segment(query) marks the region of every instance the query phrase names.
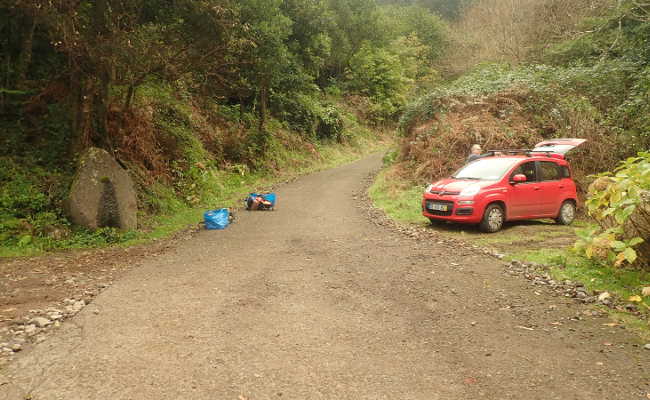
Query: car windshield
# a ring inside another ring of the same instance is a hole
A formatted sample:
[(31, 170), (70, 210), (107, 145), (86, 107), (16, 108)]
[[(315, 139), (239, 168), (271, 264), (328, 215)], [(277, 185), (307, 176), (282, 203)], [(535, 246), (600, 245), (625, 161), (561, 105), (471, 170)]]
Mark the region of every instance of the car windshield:
[(475, 161), (466, 165), (455, 173), (451, 178), (470, 180), (498, 180), (519, 160), (510, 158), (489, 158)]

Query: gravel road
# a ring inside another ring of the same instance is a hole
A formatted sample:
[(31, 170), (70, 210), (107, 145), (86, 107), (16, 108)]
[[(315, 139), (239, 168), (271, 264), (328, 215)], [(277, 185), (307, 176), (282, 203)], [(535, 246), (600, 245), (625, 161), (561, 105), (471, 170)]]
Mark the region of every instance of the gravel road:
[(616, 326), (589, 307), (533, 287), (522, 278), (504, 275), (502, 262), (466, 247), (429, 240), (416, 240), (371, 222), (358, 197), (367, 176), (381, 165), (379, 155), (346, 166), (306, 176), (278, 190), (279, 204), (275, 212), (240, 212), (237, 222), (224, 231), (204, 231), (129, 272), (42, 342), (22, 351), (0, 374), (0, 399), (14, 400), (171, 399), (250, 400), (281, 399), (429, 400), (482, 399), (648, 399), (650, 376), (650, 354), (633, 334)]

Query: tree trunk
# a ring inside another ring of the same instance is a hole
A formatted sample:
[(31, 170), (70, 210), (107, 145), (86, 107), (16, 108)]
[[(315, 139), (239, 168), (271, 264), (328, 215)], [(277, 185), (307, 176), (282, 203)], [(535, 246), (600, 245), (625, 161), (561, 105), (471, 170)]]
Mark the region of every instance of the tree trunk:
[(106, 51), (100, 53), (101, 57), (95, 57), (94, 66), (95, 83), (97, 84), (93, 103), (94, 113), (91, 117), (92, 124), (94, 129), (93, 135), (97, 143), (112, 151), (111, 139), (108, 130), (108, 116), (109, 94), (110, 85), (112, 81), (113, 59), (111, 52), (111, 46), (104, 45), (108, 42), (110, 33), (110, 10), (108, 0), (97, 0), (94, 6), (92, 16), (92, 20), (94, 31), (94, 36), (93, 40), (97, 48)]
[(112, 147), (112, 142), (108, 128), (108, 116), (109, 112), (108, 108), (109, 104), (109, 92), (111, 79), (110, 76), (110, 70), (105, 66), (100, 66), (98, 87), (94, 103), (94, 124), (96, 137), (98, 144), (110, 151), (114, 150)]
[(263, 132), (265, 127), (267, 115), (268, 101), (268, 93), (269, 87), (268, 78), (264, 78), (262, 81), (259, 94), (259, 124), (258, 128), (260, 132)]
[(129, 110), (130, 110), (132, 103), (132, 101), (135, 95), (136, 88), (137, 87), (133, 84), (129, 86), (124, 106), (124, 111)]
[(94, 98), (94, 83), (92, 78), (83, 78), (73, 75), (71, 77), (71, 84), (73, 88), (74, 98), (72, 108), (74, 113), (73, 120), (73, 139), (71, 143), (70, 151), (72, 155), (78, 154), (87, 148), (91, 145), (91, 134), (93, 130), (92, 118)]
[(30, 15), (26, 15), (25, 20), (24, 29), (22, 35), (21, 49), (16, 68), (17, 69), (16, 78), (16, 88), (24, 88), (28, 70), (31, 64), (33, 48), (33, 44), (34, 34), (37, 22), (37, 17)]

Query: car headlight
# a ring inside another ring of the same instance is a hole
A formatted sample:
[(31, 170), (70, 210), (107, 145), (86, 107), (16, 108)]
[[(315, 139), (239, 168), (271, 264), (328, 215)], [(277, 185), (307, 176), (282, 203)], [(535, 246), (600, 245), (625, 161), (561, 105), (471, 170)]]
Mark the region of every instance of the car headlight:
[(475, 186), (470, 186), (462, 190), (459, 195), (462, 197), (468, 197), (473, 196), (479, 193), (481, 187), (477, 185), (473, 185)]
[(425, 193), (429, 193), (432, 189), (434, 186), (435, 185), (431, 184), (427, 186), (424, 192)]

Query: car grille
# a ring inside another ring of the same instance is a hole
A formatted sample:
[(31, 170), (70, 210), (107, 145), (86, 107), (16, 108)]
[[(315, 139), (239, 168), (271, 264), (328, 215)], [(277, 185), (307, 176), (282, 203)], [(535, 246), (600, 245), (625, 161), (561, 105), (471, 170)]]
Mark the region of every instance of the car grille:
[[(453, 209), (454, 203), (450, 201), (436, 201), (428, 200), (426, 203), (426, 208), (427, 212), (434, 215), (443, 216), (451, 216), (453, 213)], [(442, 206), (446, 206), (447, 210), (445, 211), (434, 209), (436, 205)]]
[(460, 193), (461, 192), (445, 191), (441, 191), (431, 190), (430, 192), (431, 194), (435, 194), (440, 196), (444, 196), (459, 195)]
[(473, 214), (473, 208), (458, 208), (456, 211), (456, 215), (463, 216), (468, 216)]

